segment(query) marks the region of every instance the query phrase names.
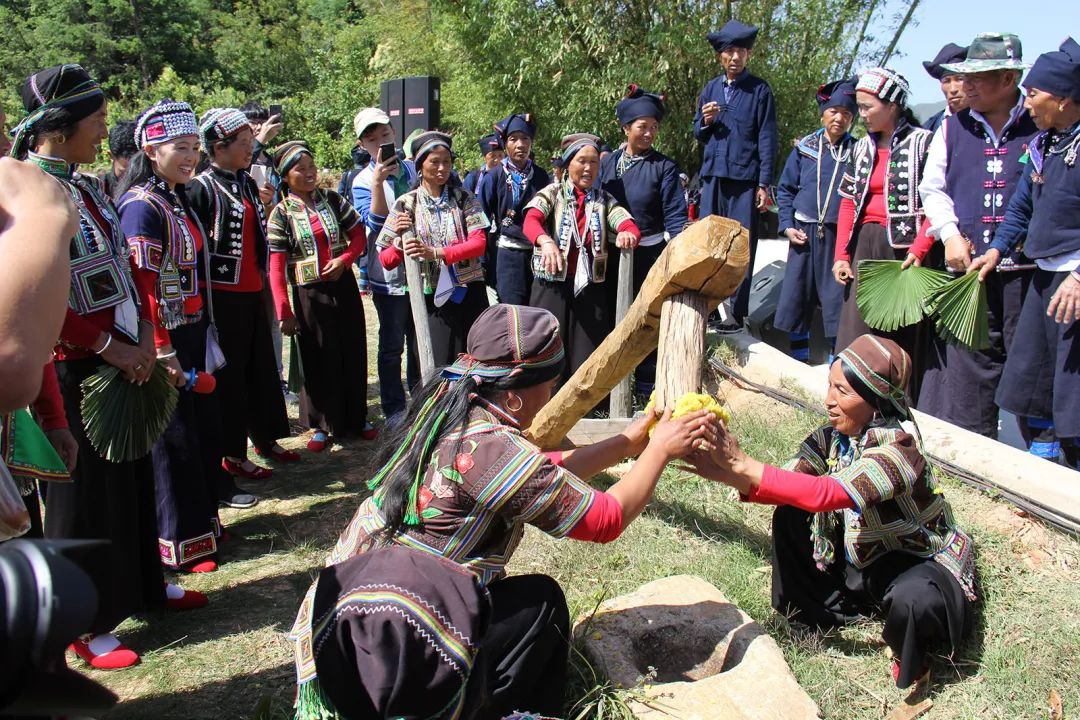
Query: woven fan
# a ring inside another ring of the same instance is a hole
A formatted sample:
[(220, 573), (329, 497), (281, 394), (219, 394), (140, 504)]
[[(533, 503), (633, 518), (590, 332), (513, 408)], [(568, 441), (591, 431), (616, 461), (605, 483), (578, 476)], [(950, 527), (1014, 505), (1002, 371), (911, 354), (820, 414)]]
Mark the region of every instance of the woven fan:
[(863, 319), (870, 327), (886, 332), (892, 332), (906, 326), (912, 325), (922, 320), (926, 313), (924, 305), (928, 293), (950, 282), (948, 273), (914, 266), (902, 271), (902, 262), (889, 260), (861, 260), (858, 265), (858, 286), (856, 296), (857, 306)]
[(177, 406), (178, 389), (170, 383), (166, 369), (156, 362), (155, 367), (148, 380), (141, 386), (127, 381), (120, 370), (113, 366), (105, 366), (82, 382), (83, 397), (81, 407), (85, 432), (92, 445), (101, 457), (112, 462), (126, 462), (146, 456), (167, 426)]
[(990, 346), (988, 315), (988, 303), (985, 283), (979, 281), (977, 272), (970, 272), (931, 292), (927, 297), (925, 305), (927, 314), (934, 316), (936, 332), (948, 342), (965, 346), (974, 350), (986, 349)]

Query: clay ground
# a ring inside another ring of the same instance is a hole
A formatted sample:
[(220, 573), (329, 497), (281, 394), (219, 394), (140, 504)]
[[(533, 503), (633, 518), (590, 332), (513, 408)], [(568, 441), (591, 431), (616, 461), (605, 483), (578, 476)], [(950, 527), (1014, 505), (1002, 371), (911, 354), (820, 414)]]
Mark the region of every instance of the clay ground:
[[(276, 467), (272, 480), (250, 485), (263, 499), (254, 509), (221, 513), (234, 539), (221, 551), (224, 563), (217, 573), (183, 578), (185, 585), (209, 593), (211, 606), (191, 613), (154, 615), (129, 621), (119, 631), (124, 641), (144, 654), (141, 666), (120, 673), (89, 672), (122, 698), (108, 719), (289, 718), (294, 686), (290, 650), (284, 638), (300, 600), (329, 547), (364, 494), (375, 446), (357, 441), (317, 456), (304, 452), (303, 464)], [(737, 504), (726, 489), (669, 468), (648, 511), (616, 542), (605, 546), (552, 540), (530, 529), (511, 566), (511, 572), (547, 572), (565, 587), (573, 615), (588, 613), (602, 597), (613, 596), (665, 575), (688, 573), (703, 576), (754, 617), (779, 642), (797, 678), (829, 718), (881, 718), (902, 698), (888, 676), (888, 661), (878, 641), (880, 624), (871, 622), (823, 637), (795, 632), (769, 605), (769, 512), (764, 508)], [(936, 661), (930, 720), (978, 718), (1047, 718), (1046, 699), (1051, 689), (1060, 692), (1067, 714), (1080, 706), (1080, 544), (1018, 515), (1007, 505), (953, 482), (945, 482), (946, 494), (977, 544), (983, 604), (972, 640), (957, 658)], [(734, 429), (749, 452), (767, 461), (781, 461), (819, 420), (759, 398), (730, 397), (735, 413)], [(577, 661), (566, 717), (579, 716), (571, 707), (594, 683), (588, 667)], [(378, 387), (371, 384), (372, 412), (378, 414)], [(370, 333), (369, 352), (374, 369), (374, 335)], [(365, 303), (370, 328), (374, 309)], [(286, 445), (299, 448), (303, 442), (295, 438)]]

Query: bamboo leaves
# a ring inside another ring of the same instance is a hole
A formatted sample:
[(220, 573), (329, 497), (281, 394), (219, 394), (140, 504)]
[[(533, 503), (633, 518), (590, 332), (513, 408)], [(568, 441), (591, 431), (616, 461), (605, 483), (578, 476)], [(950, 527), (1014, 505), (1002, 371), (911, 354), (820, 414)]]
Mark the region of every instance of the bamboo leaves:
[(168, 424), (176, 408), (178, 397), (177, 388), (170, 383), (165, 369), (155, 362), (155, 367), (146, 383), (140, 386), (127, 381), (119, 369), (112, 366), (105, 366), (82, 382), (83, 397), (81, 407), (85, 432), (95, 450), (105, 459), (117, 463), (138, 459), (147, 455)]
[(889, 333), (916, 323), (926, 317), (932, 317), (938, 334), (948, 342), (979, 350), (989, 347), (989, 330), (986, 286), (978, 280), (978, 273), (968, 273), (956, 279), (946, 272), (917, 267), (901, 270), (902, 262), (889, 260), (862, 260), (858, 266), (858, 284), (856, 302), (863, 319), (870, 327)]

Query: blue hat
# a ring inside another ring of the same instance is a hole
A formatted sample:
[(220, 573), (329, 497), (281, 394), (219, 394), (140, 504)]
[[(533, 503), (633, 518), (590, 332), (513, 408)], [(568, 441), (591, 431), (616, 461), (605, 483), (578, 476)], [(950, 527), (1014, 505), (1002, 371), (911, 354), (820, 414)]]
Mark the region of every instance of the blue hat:
[(854, 115), (858, 110), (856, 102), (856, 81), (853, 77), (848, 79), (837, 80), (820, 86), (817, 95), (819, 111), (823, 113), (826, 109), (836, 107), (846, 109)]
[(531, 138), (535, 137), (537, 126), (535, 121), (531, 113), (525, 113), (521, 114), (513, 114), (499, 121), (494, 125), (495, 133), (500, 139), (503, 146), (504, 146), (509, 135), (515, 132), (523, 132)]
[(1068, 37), (1062, 43), (1059, 50), (1042, 54), (1036, 60), (1023, 83), (1026, 88), (1042, 90), (1056, 96), (1070, 98), (1080, 101), (1080, 45), (1072, 37)]
[(946, 75), (955, 73), (956, 72), (945, 69), (943, 65), (962, 62), (966, 59), (968, 50), (967, 46), (961, 46), (950, 42), (940, 50), (932, 61), (923, 61), (922, 65), (929, 75), (935, 79), (940, 80)]
[(760, 29), (733, 19), (727, 22), (720, 30), (708, 33), (707, 38), (712, 45), (715, 51), (720, 52), (731, 47), (736, 47), (752, 49)]
[(662, 120), (665, 111), (664, 104), (664, 96), (646, 91), (635, 84), (631, 84), (628, 88), (626, 95), (616, 106), (616, 116), (621, 127), (628, 125), (638, 118), (647, 117), (654, 118), (658, 121)]
[(489, 134), (481, 138), (478, 143), (482, 155), (502, 149), (502, 144), (499, 137), (495, 134)]

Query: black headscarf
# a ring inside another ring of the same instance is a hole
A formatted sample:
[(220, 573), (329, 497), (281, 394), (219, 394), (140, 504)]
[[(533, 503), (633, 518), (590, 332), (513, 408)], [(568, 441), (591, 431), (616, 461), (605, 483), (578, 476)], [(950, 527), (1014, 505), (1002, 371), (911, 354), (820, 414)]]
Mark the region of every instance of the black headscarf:
[(67, 122), (77, 122), (96, 112), (106, 100), (100, 87), (79, 64), (66, 64), (52, 67), (34, 73), (25, 80), (19, 91), (24, 109), (28, 114), (13, 130), (11, 156), (18, 157), (25, 155), (29, 141), (37, 127), (52, 114), (62, 110), (67, 116)]

